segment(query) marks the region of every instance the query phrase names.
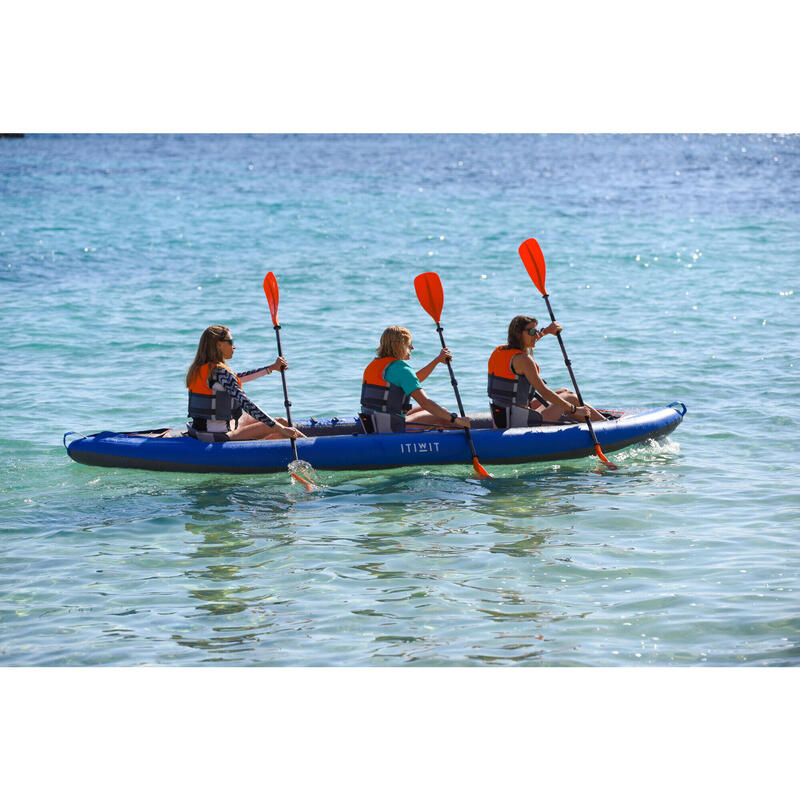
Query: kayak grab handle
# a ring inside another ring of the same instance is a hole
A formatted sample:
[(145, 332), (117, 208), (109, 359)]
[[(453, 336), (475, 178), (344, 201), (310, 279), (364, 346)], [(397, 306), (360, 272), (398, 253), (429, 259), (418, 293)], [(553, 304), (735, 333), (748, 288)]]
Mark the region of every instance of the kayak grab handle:
[(75, 436), (79, 438), (88, 438), (84, 435), (74, 431), (70, 431), (65, 433), (63, 439), (63, 445), (68, 452), (68, 445), (66, 440), (68, 436)]
[[(682, 419), (686, 415), (687, 409), (685, 405), (681, 402), (676, 401), (671, 403), (666, 407), (674, 408), (680, 415)], [(682, 407), (679, 410), (678, 406)]]

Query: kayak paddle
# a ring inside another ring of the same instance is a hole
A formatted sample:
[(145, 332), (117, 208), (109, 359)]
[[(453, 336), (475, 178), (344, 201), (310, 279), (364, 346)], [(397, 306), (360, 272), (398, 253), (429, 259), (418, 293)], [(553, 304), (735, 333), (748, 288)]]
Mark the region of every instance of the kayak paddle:
[[(542, 251), (538, 243), (533, 237), (523, 242), (519, 248), (519, 254), (530, 277), (546, 302), (552, 323), (556, 321), (545, 287), (546, 265)], [(585, 420), (593, 441), (597, 457), (611, 469), (618, 469), (618, 466), (608, 460), (602, 451), (591, 422), (589, 415), (587, 413)], [(580, 405), (584, 405), (578, 385), (560, 333), (557, 336), (566, 365), (568, 370)]]
[[(278, 356), (282, 358), (282, 353), (278, 313), (279, 291), (277, 281), (274, 275), (270, 270), (264, 278), (263, 285), (277, 339)], [(290, 466), (290, 474), (304, 485), (308, 491), (312, 491), (314, 485), (312, 481), (299, 475), (296, 471), (299, 460), (296, 441), (292, 437), (290, 441), (294, 458), (294, 462)], [(290, 410), (291, 404), (289, 400), (285, 372), (285, 368), (281, 366), (281, 375), (284, 397), (284, 403), (286, 411), (286, 416), (289, 427), (292, 427), (291, 411)], [(299, 462), (304, 465), (307, 462)]]
[[(443, 306), (443, 288), (438, 274), (434, 272), (419, 274), (414, 280), (415, 290), (419, 301), (423, 308), (433, 319), (436, 323), (442, 347), (446, 348), (440, 319)], [(480, 478), (489, 478), (493, 477), (479, 462), (470, 429), (464, 428), (472, 455), (472, 462), (475, 471)], [(466, 416), (463, 407), (457, 383), (450, 360), (446, 361), (459, 410), (460, 416)]]

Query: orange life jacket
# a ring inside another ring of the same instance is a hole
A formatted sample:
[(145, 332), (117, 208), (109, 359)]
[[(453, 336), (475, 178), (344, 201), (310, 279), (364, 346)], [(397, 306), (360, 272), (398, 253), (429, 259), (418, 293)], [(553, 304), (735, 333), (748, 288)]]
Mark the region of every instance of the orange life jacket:
[(369, 416), (369, 422), (365, 421), (365, 428), (372, 428), (370, 432), (381, 433), (402, 431), (405, 427), (404, 415), (412, 407), (407, 394), (400, 387), (388, 382), (385, 377), (385, 372), (389, 365), (399, 359), (390, 357), (373, 359), (367, 366), (363, 375), (361, 402), (362, 415)]
[[(527, 406), (536, 394), (527, 378), (514, 372), (511, 363), (514, 356), (525, 352), (520, 349), (499, 346), (493, 351), (488, 361), (488, 393), (492, 403), (505, 409), (513, 405)], [(540, 367), (536, 364), (537, 374)]]
[[(242, 414), (242, 409), (237, 399), (235, 399), (225, 390), (213, 390), (209, 385), (209, 377), (211, 369), (216, 366), (223, 366), (217, 362), (210, 362), (201, 366), (188, 389), (189, 395), (188, 416), (195, 419), (216, 420), (229, 422), (233, 419), (237, 420)], [(241, 389), (242, 383), (236, 374), (232, 372)]]
[(390, 357), (373, 359), (367, 366), (363, 375), (361, 402), (363, 408), (380, 412), (395, 414), (403, 414), (411, 408), (409, 397), (400, 387), (388, 382), (385, 377), (385, 372), (389, 365), (399, 359)]

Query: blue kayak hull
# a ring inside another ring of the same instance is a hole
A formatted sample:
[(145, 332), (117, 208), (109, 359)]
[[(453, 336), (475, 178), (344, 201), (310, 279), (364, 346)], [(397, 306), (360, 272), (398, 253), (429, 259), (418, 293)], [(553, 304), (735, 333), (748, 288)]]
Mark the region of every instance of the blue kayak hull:
[[(139, 433), (116, 433), (107, 431), (73, 440), (66, 444), (68, 455), (78, 463), (96, 466), (186, 472), (221, 473), (264, 473), (284, 471), (293, 458), (289, 441), (281, 440), (204, 443), (187, 436), (156, 438)], [(358, 433), (357, 419), (303, 420), (296, 423), (309, 438), (297, 440), (298, 457), (319, 470), (370, 470), (414, 466), (471, 463), (471, 455), (466, 437), (462, 431), (444, 430), (382, 435)], [(586, 424), (570, 424), (499, 430), (478, 427), (471, 432), (481, 464), (506, 464), (564, 460), (594, 455), (594, 446)], [(679, 424), (687, 410), (680, 402), (667, 406), (641, 411), (620, 412), (621, 418), (592, 424), (604, 453), (670, 434)]]

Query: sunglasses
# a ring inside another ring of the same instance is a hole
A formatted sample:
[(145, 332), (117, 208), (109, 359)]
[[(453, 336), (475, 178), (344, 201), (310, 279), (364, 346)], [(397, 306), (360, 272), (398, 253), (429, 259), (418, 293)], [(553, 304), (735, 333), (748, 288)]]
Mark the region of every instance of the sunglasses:
[(234, 341), (233, 338), (225, 338), (227, 339), (223, 339), (217, 340), (221, 343), (228, 343), (232, 345), (233, 345)]
[(527, 328), (529, 329), (525, 329), (525, 331), (528, 335), (532, 336), (536, 336), (538, 334), (538, 330), (535, 328)]

